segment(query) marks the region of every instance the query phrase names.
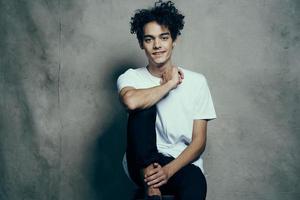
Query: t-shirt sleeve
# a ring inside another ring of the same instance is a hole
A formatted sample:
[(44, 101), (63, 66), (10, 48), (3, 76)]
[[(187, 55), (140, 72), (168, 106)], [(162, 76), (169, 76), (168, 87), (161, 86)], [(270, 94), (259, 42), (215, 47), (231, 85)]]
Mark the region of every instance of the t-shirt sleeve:
[(138, 77), (134, 69), (130, 68), (127, 70), (122, 74), (118, 77), (117, 82), (117, 86), (118, 94), (121, 90), (121, 89), (127, 86), (130, 86), (136, 88), (137, 86), (138, 81)]
[(215, 119), (217, 118), (215, 110), (213, 103), (212, 97), (210, 92), (206, 78), (203, 75), (202, 78), (200, 86), (196, 91), (197, 91), (195, 106), (193, 119), (205, 119), (210, 120)]

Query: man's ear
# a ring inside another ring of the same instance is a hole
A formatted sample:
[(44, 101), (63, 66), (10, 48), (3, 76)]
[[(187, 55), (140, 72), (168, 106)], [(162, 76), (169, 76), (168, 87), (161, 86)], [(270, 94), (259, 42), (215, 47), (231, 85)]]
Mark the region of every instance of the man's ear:
[(176, 44), (177, 40), (177, 37), (172, 43), (172, 47), (174, 48)]
[(176, 40), (174, 40), (172, 44), (173, 49), (176, 45)]

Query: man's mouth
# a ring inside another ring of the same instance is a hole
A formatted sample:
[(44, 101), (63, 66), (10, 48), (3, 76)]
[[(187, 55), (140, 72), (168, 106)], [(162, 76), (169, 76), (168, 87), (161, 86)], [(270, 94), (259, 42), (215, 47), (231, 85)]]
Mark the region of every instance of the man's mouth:
[(163, 55), (161, 54), (165, 53), (165, 51), (161, 51), (157, 52), (154, 52), (151, 54), (156, 55)]

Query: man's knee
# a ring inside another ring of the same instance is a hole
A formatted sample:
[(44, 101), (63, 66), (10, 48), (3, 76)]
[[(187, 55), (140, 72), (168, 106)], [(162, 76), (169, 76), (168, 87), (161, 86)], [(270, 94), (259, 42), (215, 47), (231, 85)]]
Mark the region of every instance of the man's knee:
[(131, 111), (129, 115), (130, 116), (132, 116), (130, 117), (134, 119), (139, 118), (144, 118), (155, 117), (156, 115), (156, 105), (154, 105), (148, 108), (137, 110)]

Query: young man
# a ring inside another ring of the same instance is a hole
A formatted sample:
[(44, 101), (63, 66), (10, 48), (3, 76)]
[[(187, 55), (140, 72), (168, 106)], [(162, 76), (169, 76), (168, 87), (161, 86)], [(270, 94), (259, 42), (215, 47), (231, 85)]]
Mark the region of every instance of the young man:
[(136, 33), (139, 44), (146, 54), (148, 61), (148, 66), (135, 69), (130, 68), (118, 77), (117, 84), (121, 101), (129, 113), (127, 131), (127, 148), (124, 157), (124, 168), (130, 179), (140, 186), (145, 188), (146, 199), (161, 199), (161, 194), (170, 193), (175, 195), (182, 200), (204, 200), (207, 192), (207, 184), (204, 174), (202, 154), (205, 148), (207, 127), (207, 121), (215, 119), (216, 115), (207, 81), (204, 75), (174, 65), (171, 60), (172, 51), (175, 46), (176, 39), (184, 25), (184, 16), (180, 14), (171, 1), (165, 2), (160, 1), (155, 3), (154, 8), (138, 10), (131, 19), (131, 33)]

